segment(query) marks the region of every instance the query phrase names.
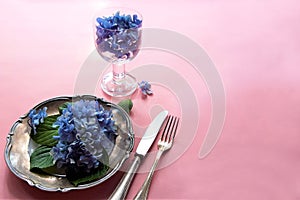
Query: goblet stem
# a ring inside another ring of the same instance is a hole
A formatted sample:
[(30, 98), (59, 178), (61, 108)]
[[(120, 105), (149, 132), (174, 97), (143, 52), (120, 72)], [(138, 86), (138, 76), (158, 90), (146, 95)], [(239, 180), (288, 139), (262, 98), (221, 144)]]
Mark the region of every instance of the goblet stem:
[(112, 74), (113, 72), (113, 80), (116, 84), (125, 78), (125, 64), (112, 64), (113, 69)]
[(137, 82), (135, 78), (131, 75), (125, 72), (125, 64), (112, 64), (112, 72), (109, 73), (104, 76), (102, 80), (101, 86), (104, 92), (109, 95), (111, 96), (120, 97), (124, 97), (130, 95), (136, 90), (137, 86)]

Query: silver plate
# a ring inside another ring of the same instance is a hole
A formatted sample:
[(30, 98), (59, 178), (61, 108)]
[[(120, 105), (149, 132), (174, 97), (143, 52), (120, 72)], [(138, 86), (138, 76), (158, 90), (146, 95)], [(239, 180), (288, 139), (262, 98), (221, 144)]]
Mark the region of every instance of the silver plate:
[(97, 185), (112, 177), (120, 168), (129, 155), (133, 148), (134, 142), (134, 136), (130, 119), (126, 112), (119, 106), (102, 100), (94, 96), (86, 95), (85, 96), (67, 97), (58, 97), (47, 100), (35, 106), (33, 109), (39, 109), (46, 106), (48, 115), (53, 115), (58, 113), (58, 107), (65, 102), (70, 102), (82, 99), (97, 100), (104, 108), (112, 110), (115, 122), (118, 127), (118, 136), (117, 136), (114, 148), (109, 156), (110, 168), (104, 176), (92, 182), (76, 186), (72, 185), (64, 176), (57, 176), (53, 174), (44, 174), (34, 173), (29, 170), (30, 164), (30, 155), (36, 147), (30, 137), (31, 128), (28, 124), (28, 113), (23, 116), (17, 121), (13, 125), (7, 137), (7, 141), (5, 149), (5, 160), (10, 170), (18, 177), (28, 182), (29, 185), (34, 186), (42, 190), (49, 191), (60, 191), (64, 192), (74, 190), (89, 188)]

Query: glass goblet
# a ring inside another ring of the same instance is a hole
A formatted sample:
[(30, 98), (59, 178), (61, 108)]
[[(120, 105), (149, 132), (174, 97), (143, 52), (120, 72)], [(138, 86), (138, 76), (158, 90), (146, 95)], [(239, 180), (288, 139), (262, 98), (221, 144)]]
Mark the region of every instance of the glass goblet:
[(131, 61), (138, 53), (140, 49), (142, 37), (142, 16), (137, 11), (129, 9), (119, 8), (121, 9), (107, 9), (101, 13), (103, 17), (96, 17), (95, 34), (95, 46), (100, 56), (105, 60), (111, 63), (112, 67), (112, 71), (105, 75), (104, 76), (101, 82), (101, 88), (108, 95), (116, 97), (123, 97), (131, 94), (137, 89), (137, 82), (136, 78), (125, 71), (125, 64)]

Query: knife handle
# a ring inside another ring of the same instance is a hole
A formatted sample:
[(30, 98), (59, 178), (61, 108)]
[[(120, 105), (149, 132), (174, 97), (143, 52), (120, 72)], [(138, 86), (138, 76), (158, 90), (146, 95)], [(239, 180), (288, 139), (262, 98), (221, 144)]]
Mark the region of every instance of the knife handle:
[(127, 193), (132, 181), (135, 174), (140, 165), (141, 161), (141, 157), (137, 155), (136, 155), (134, 160), (132, 164), (127, 173), (124, 175), (114, 191), (113, 192), (109, 198), (109, 200), (118, 200), (125, 199)]

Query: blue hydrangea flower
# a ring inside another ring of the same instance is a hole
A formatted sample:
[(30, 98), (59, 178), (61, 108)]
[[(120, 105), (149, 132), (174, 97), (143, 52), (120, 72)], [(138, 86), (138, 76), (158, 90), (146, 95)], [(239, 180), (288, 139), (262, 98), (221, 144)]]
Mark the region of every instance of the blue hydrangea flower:
[(72, 104), (68, 104), (66, 108), (62, 111), (62, 115), (58, 117), (56, 122), (53, 125), (53, 127), (57, 127), (59, 128), (58, 130), (59, 136), (55, 136), (55, 139), (59, 139), (62, 142), (70, 143), (74, 141), (76, 138), (76, 131), (75, 129), (73, 116), (72, 109)]
[(52, 148), (51, 153), (53, 156), (58, 168), (67, 167), (77, 168), (78, 171), (82, 170), (83, 171), (81, 172), (88, 173), (100, 166), (101, 164), (96, 157), (89, 152), (86, 148), (84, 144), (81, 140), (76, 140), (71, 143), (67, 145), (61, 142), (61, 141), (56, 145), (57, 146)]
[(98, 24), (96, 27), (96, 46), (98, 51), (103, 58), (110, 62), (115, 62), (121, 60), (127, 60), (133, 58), (138, 52), (140, 47), (141, 41), (141, 30), (139, 29), (142, 25), (142, 20), (135, 14), (131, 16), (131, 15), (120, 14), (120, 12), (116, 12), (114, 15), (107, 17), (98, 17), (96, 20)]
[(151, 89), (151, 84), (149, 82), (145, 81), (140, 81), (142, 82), (138, 83), (139, 87), (141, 90), (144, 96), (145, 95), (152, 95), (153, 93)]
[(124, 15), (126, 14), (120, 15), (120, 11), (117, 11), (114, 15), (106, 17), (98, 17), (96, 20), (102, 28), (107, 29), (119, 30), (123, 29), (136, 28), (141, 26), (142, 22), (142, 20), (138, 19), (138, 17), (135, 13), (133, 16), (129, 15)]
[(33, 109), (29, 112), (29, 116), (28, 114), (30, 120), (29, 121), (30, 126), (32, 127), (33, 133), (34, 134), (36, 134), (36, 127), (40, 124), (44, 122), (44, 120), (47, 116), (47, 107), (42, 108), (44, 109), (39, 109), (38, 113), (36, 110), (37, 109)]
[(86, 148), (84, 143), (83, 142), (79, 140), (76, 140), (70, 144), (67, 151), (66, 158), (67, 163), (74, 164), (79, 167), (83, 167), (88, 174), (92, 169), (96, 169), (99, 165), (100, 163), (95, 156), (90, 153)]
[(51, 149), (51, 152), (50, 152), (53, 157), (55, 162), (56, 162), (58, 168), (61, 168), (67, 164), (66, 160), (67, 158), (68, 150), (68, 146), (67, 144), (62, 142), (63, 141), (58, 141), (57, 145)]
[(116, 129), (111, 111), (104, 109), (102, 105), (100, 105), (98, 101), (81, 100), (70, 104), (63, 110), (61, 115), (53, 125), (55, 127), (59, 127), (58, 130), (59, 135), (54, 137), (55, 139), (59, 140), (56, 146), (52, 148), (51, 153), (58, 168), (65, 167), (70, 168), (73, 174), (81, 172), (88, 173), (92, 170), (97, 168), (101, 163), (98, 161), (102, 158), (104, 149), (108, 153), (110, 153), (114, 146), (114, 142), (116, 135)]

